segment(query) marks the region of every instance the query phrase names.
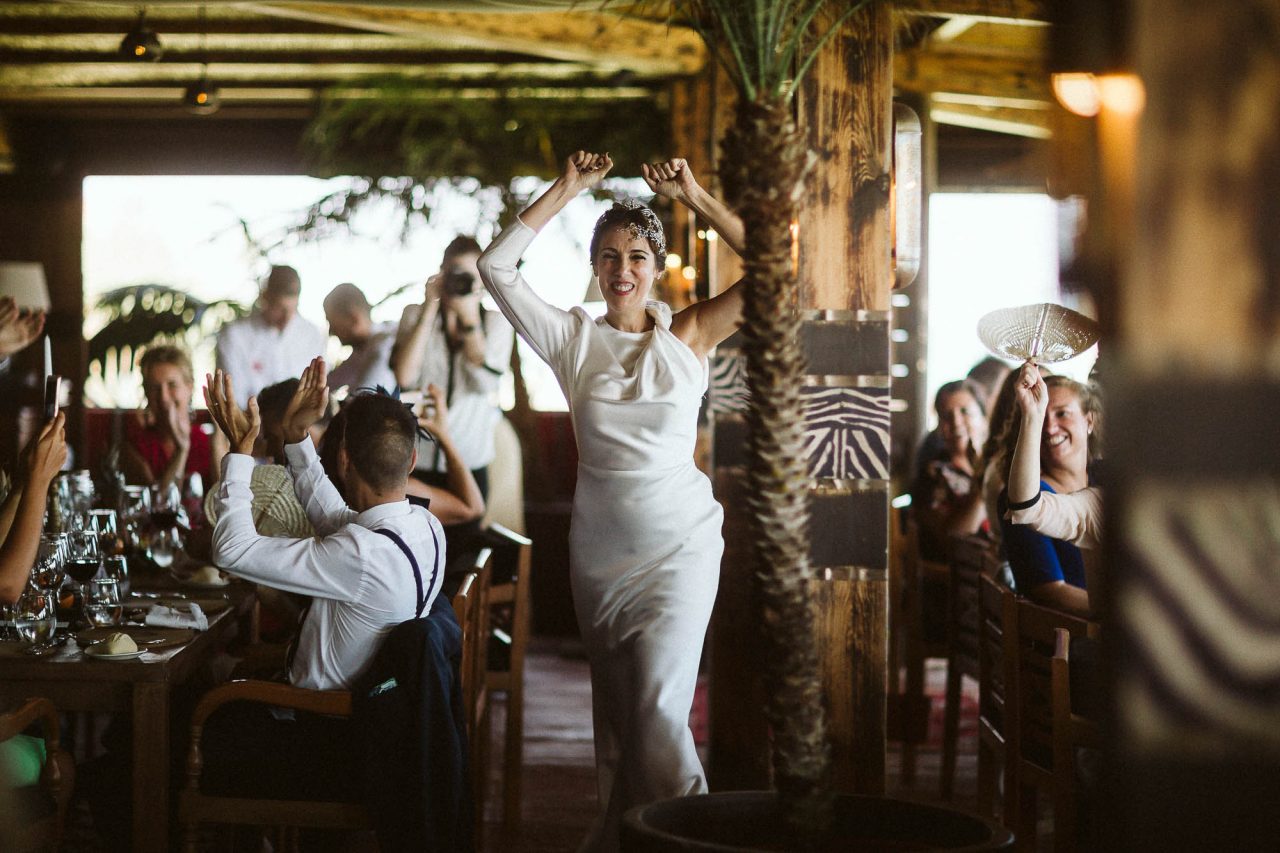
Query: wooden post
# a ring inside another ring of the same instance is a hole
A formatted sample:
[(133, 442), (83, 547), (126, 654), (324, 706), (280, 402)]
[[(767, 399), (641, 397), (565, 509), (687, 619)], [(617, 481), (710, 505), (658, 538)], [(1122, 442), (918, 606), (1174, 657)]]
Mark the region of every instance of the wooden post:
[[(1133, 244), (1116, 246), (1112, 267), (1120, 270), (1118, 362), (1104, 368), (1109, 422), (1107, 439), (1109, 562), (1113, 684), (1101, 694), (1114, 700), (1116, 773), (1098, 802), (1110, 803), (1115, 820), (1106, 850), (1272, 849), (1280, 829), (1273, 793), (1280, 787), (1280, 708), (1274, 700), (1280, 645), (1274, 606), (1280, 575), (1280, 457), (1275, 450), (1280, 428), (1280, 202), (1280, 125), (1274, 107), (1280, 97), (1280, 8), (1271, 0), (1248, 0), (1215, 6), (1211, 15), (1197, 0), (1132, 0), (1136, 70), (1148, 88), (1136, 148), (1121, 124), (1123, 103), (1100, 136), (1101, 160), (1136, 169)], [(1106, 202), (1112, 214), (1125, 203), (1126, 170), (1108, 167)]]
[[(829, 431), (836, 464), (829, 466), (812, 457), (812, 552), (818, 577), (814, 584), (833, 753), (833, 776), (837, 789), (868, 794), (884, 793), (885, 773), (887, 630), (887, 532), (889, 489), (889, 404), (888, 315), (893, 277), (889, 215), (893, 24), (890, 4), (877, 2), (855, 14), (822, 51), (802, 86), (798, 115), (816, 159), (798, 221), (800, 307), (817, 311), (806, 325), (809, 364), (806, 394), (846, 413), (871, 414), (877, 426), (857, 430), (841, 427)], [(868, 438), (873, 451), (855, 462), (845, 451)], [(853, 359), (830, 358), (836, 354), (858, 353)]]

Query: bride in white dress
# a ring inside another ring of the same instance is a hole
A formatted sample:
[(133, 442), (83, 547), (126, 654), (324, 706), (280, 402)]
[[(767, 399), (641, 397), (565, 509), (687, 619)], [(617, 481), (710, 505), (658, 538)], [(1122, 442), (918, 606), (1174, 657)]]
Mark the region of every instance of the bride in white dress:
[[(570, 572), (576, 612), (590, 662), (600, 812), (581, 850), (616, 851), (621, 814), (632, 806), (708, 790), (688, 723), (703, 642), (718, 584), (722, 514), (707, 478), (693, 465), (698, 409), (708, 383), (708, 353), (741, 325), (741, 284), (673, 315), (667, 305), (647, 299), (665, 264), (665, 239), (656, 216), (646, 206), (617, 204), (598, 221), (591, 245), (591, 261), (608, 309), (594, 321), (580, 307), (565, 312), (541, 300), (518, 273), (518, 260), (537, 234), (573, 197), (598, 183), (614, 165), (608, 156), (580, 151), (568, 158), (560, 178), (494, 241), (478, 262), (482, 279), (510, 323), (553, 369), (569, 402), (580, 457), (570, 534)], [(643, 166), (643, 175), (654, 192), (686, 204), (739, 253), (743, 242), (742, 222), (698, 185), (683, 159)]]

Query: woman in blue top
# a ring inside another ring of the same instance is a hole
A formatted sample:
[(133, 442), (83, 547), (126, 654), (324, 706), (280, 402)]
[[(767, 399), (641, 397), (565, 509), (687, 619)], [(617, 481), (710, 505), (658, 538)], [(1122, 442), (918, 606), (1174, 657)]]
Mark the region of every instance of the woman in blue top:
[[(1067, 495), (1089, 486), (1089, 464), (1097, 455), (1100, 401), (1092, 388), (1062, 375), (1044, 377), (1048, 390), (1048, 404), (1041, 436), (1041, 490)], [(1086, 586), (1084, 561), (1079, 549), (1070, 543), (1039, 534), (1026, 525), (1013, 524), (1003, 517), (1009, 501), (1002, 496), (1001, 511), (1004, 543), (1018, 591), (1037, 602), (1063, 610), (1087, 615), (1090, 611)], [(1019, 431), (1020, 419), (1014, 418), (1005, 439), (1010, 458)]]

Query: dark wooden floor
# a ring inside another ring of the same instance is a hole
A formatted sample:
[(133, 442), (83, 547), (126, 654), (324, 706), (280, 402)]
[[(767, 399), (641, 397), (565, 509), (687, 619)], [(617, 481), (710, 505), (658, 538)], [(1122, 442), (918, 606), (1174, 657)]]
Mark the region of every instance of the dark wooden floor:
[[(495, 737), (489, 799), (486, 850), (495, 853), (558, 853), (575, 850), (594, 814), (595, 799), (590, 702), (587, 665), (582, 657), (563, 654), (574, 647), (541, 643), (527, 659), (524, 805), (520, 827), (515, 833), (501, 833), (500, 778), (496, 764), (501, 745), (501, 701), (495, 703), (494, 725)], [(924, 802), (939, 802), (941, 714), (935, 711), (929, 744), (917, 751), (916, 783), (910, 787), (902, 785), (900, 751), (896, 743), (890, 743), (888, 766), (890, 795)], [(976, 721), (971, 718), (962, 722), (953, 806), (969, 811), (976, 808)], [(928, 673), (929, 693), (941, 695), (946, 665), (933, 661)], [(976, 698), (976, 685), (966, 684), (971, 709)]]

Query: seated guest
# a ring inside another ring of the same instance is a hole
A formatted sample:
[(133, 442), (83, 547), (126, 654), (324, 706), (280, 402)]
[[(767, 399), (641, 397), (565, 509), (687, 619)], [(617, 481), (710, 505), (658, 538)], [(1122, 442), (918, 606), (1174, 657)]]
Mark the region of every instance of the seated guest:
[(335, 287), (325, 298), (323, 305), (330, 333), (344, 345), (352, 348), (351, 355), (330, 373), (328, 383), (331, 390), (346, 386), (353, 392), (361, 388), (396, 388), (396, 377), (390, 362), (392, 347), (395, 341), (396, 327), (394, 323), (374, 325), (371, 318), (371, 307), (364, 294), (354, 284), (344, 283)]
[[(995, 432), (997, 421), (990, 416), (994, 414), (994, 407), (997, 395), (1011, 373), (1009, 366), (1003, 361), (994, 357), (988, 356), (974, 364), (967, 373), (965, 378), (971, 381), (981, 393), (979, 398), (983, 408), (989, 414), (989, 422), (992, 426), (991, 435)], [(912, 481), (920, 480), (927, 464), (941, 458), (945, 458), (946, 454), (939, 428), (935, 428), (922, 439), (916, 451)]]
[[(322, 469), (307, 429), (323, 415), (328, 399), (325, 363), (318, 357), (305, 370), (286, 414), (282, 439), (296, 493), (318, 535), (314, 538), (263, 537), (254, 529), (249, 485), (260, 418), (256, 399), (251, 398), (246, 412), (237, 405), (231, 377), (219, 371), (206, 387), (206, 400), (232, 451), (225, 459), (213, 545), (214, 562), (240, 577), (312, 597), (287, 667), (288, 683), (310, 689), (348, 689), (370, 664), (383, 638), (397, 625), (429, 609), (443, 582), (443, 529), (431, 513), (406, 501), (406, 482), (416, 462), (417, 425), (412, 414), (399, 401), (382, 394), (360, 394), (349, 404), (337, 461), (347, 493), (345, 502)], [(234, 706), (210, 719), (205, 734), (206, 779), (222, 777), (225, 784), (246, 795), (286, 795), (313, 797), (351, 797), (352, 738), (348, 720), (300, 715), (282, 720), (262, 706)], [(255, 773), (256, 760), (278, 758), (280, 773)]]
[(43, 527), (46, 498), (50, 486), (68, 456), (65, 435), (65, 413), (59, 412), (54, 419), (46, 423), (30, 443), (23, 457), (25, 480), (16, 480), (13, 488), (0, 506), (0, 604), (14, 604), (27, 586), (32, 567), (36, 559)]
[(172, 484), (181, 488), (188, 474), (199, 473), (206, 484), (212, 483), (211, 437), (191, 424), (191, 401), (194, 388), (192, 364), (186, 352), (173, 345), (156, 345), (147, 348), (140, 361), (147, 406), (137, 417), (128, 422), (120, 462), (127, 480), (132, 484), (166, 486)]
[[(1090, 387), (1059, 375), (1032, 381), (1029, 374), (1039, 372), (1031, 365), (1020, 374), (1019, 400), (1022, 411), (1018, 431), (1011, 439), (1020, 445), (1024, 431), (1034, 428), (1039, 438), (1038, 472), (1029, 452), (1030, 444), (1011, 453), (1011, 462), (1019, 462), (1015, 501), (1006, 495), (1002, 508), (1017, 512), (1030, 508), (1049, 495), (1073, 495), (1089, 487), (1089, 465), (1097, 453), (1096, 429), (1100, 415), (1099, 399)], [(1078, 547), (1065, 539), (1052, 537), (1002, 515), (1005, 547), (1019, 592), (1042, 604), (1086, 616), (1090, 614), (1085, 563)], [(1073, 538), (1092, 542), (1097, 529), (1082, 526)], [(1038, 476), (1038, 482), (1028, 488), (1027, 478)], [(1051, 532), (1064, 533), (1064, 528), (1054, 525)], [(1093, 500), (1083, 497), (1072, 499), (1078, 502)], [(1010, 487), (1016, 486), (1011, 472)]]
[[(426, 414), (417, 417), (418, 426), (425, 429), (439, 449), (446, 463), (446, 480), (443, 486), (433, 486), (411, 477), (406, 486), (409, 500), (428, 508), (446, 529), (480, 519), (485, 511), (485, 503), (475, 477), (462, 460), (448, 428), (448, 411), (443, 390), (434, 385), (428, 385)], [(346, 421), (346, 406), (332, 419), (320, 444), (320, 454), (322, 465), (336, 488), (343, 494), (345, 486), (337, 463)]]
[(1097, 549), (1101, 545), (1102, 511), (1101, 489), (1092, 485), (1068, 494), (1041, 491), (1039, 476), (1042, 431), (1049, 399), (1048, 386), (1034, 364), (1028, 362), (1018, 374), (1017, 397), (1022, 421), (1020, 435), (1014, 453), (1007, 490), (1009, 507), (1007, 515), (1014, 524), (1024, 524), (1037, 532), (1053, 538), (1066, 540), (1084, 549)]
[(984, 393), (976, 384), (967, 379), (948, 383), (940, 387), (934, 399), (943, 451), (940, 457), (927, 463), (912, 490), (912, 506), (917, 520), (921, 556), (929, 560), (944, 561), (948, 558), (948, 537), (969, 535), (985, 530), (988, 522), (980, 485), (976, 478), (978, 451), (988, 436)]

